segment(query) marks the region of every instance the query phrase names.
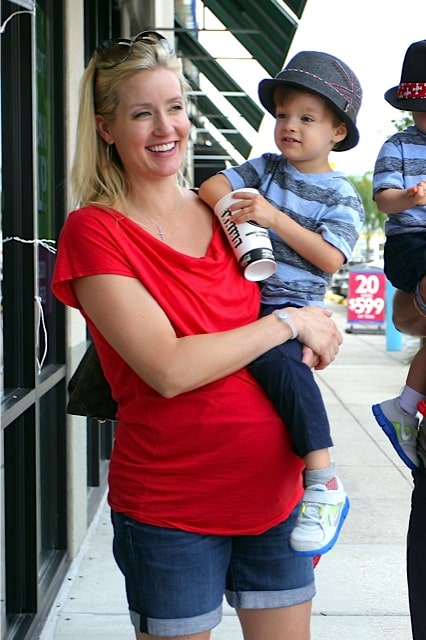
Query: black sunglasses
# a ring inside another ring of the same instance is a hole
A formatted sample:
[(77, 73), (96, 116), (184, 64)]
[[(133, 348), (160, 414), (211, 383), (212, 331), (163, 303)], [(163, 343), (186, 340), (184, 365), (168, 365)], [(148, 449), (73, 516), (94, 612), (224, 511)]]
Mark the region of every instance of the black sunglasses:
[(160, 42), (167, 44), (170, 54), (173, 50), (167, 39), (161, 34), (155, 31), (142, 31), (132, 39), (120, 38), (110, 39), (97, 47), (93, 56), (95, 65), (97, 69), (105, 69), (112, 68), (122, 63), (130, 57), (134, 43), (139, 42), (143, 42), (147, 44), (154, 45)]

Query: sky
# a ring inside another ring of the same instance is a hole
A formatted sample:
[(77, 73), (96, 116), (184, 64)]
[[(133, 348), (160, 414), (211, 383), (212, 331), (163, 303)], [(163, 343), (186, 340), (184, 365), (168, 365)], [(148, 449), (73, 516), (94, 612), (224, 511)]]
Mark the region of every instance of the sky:
[[(308, 0), (286, 60), (287, 63), (297, 52), (304, 50), (324, 51), (340, 58), (354, 71), (360, 81), (363, 91), (363, 99), (357, 122), (360, 135), (360, 143), (352, 150), (331, 154), (331, 160), (335, 169), (340, 170), (349, 175), (360, 176), (374, 168), (375, 159), (382, 144), (395, 130), (392, 120), (401, 118), (402, 112), (394, 108), (383, 99), (386, 90), (399, 84), (405, 52), (411, 43), (426, 38), (426, 0)], [(261, 68), (252, 68), (247, 74), (248, 62), (241, 62), (241, 69), (235, 60), (230, 68), (236, 78), (258, 104), (257, 83), (268, 74)], [(264, 118), (258, 133), (254, 138), (251, 156), (255, 157), (266, 151), (276, 151), (273, 139), (274, 120), (268, 113)], [(218, 56), (225, 55), (224, 39), (221, 37), (221, 51)]]

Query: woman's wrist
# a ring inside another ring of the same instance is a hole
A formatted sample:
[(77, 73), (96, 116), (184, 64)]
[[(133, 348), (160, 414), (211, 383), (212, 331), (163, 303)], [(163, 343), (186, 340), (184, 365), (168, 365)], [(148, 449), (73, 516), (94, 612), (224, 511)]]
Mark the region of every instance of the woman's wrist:
[(274, 310), (274, 315), (281, 321), (287, 324), (291, 330), (292, 334), (291, 339), (296, 339), (298, 336), (298, 331), (297, 327), (292, 318), (290, 313), (285, 309)]

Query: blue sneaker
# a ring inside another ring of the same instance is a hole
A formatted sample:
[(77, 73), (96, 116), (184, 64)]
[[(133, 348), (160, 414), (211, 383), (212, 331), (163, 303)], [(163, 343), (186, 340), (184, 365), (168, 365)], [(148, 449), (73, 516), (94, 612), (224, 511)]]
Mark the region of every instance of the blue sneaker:
[(395, 450), (403, 462), (412, 470), (416, 469), (419, 465), (417, 450), (417, 439), (419, 422), (418, 418), (404, 411), (400, 406), (399, 397), (397, 397), (372, 406), (372, 409), (375, 419), (388, 437)]
[(350, 508), (349, 500), (339, 479), (335, 477), (325, 485), (317, 484), (310, 486), (305, 489), (301, 507), (296, 525), (290, 536), (290, 544), (295, 554), (303, 556), (313, 556), (322, 555), (331, 549), (337, 541), (341, 528)]

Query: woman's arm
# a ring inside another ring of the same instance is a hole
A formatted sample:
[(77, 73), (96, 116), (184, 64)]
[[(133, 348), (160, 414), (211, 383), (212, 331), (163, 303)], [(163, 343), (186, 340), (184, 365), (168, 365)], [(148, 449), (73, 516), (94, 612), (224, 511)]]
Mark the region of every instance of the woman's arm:
[[(241, 369), (261, 354), (291, 338), (292, 332), (289, 326), (272, 314), (240, 328), (218, 333), (196, 335), (178, 338), (166, 315), (154, 299), (137, 279), (114, 275), (98, 275), (73, 280), (74, 290), (83, 309), (109, 343), (144, 381), (165, 397), (172, 397), (214, 381)], [(322, 369), (335, 358), (342, 340), (341, 336), (329, 312), (311, 306), (303, 309), (290, 309), (291, 317), (298, 330), (300, 340), (318, 355)]]

